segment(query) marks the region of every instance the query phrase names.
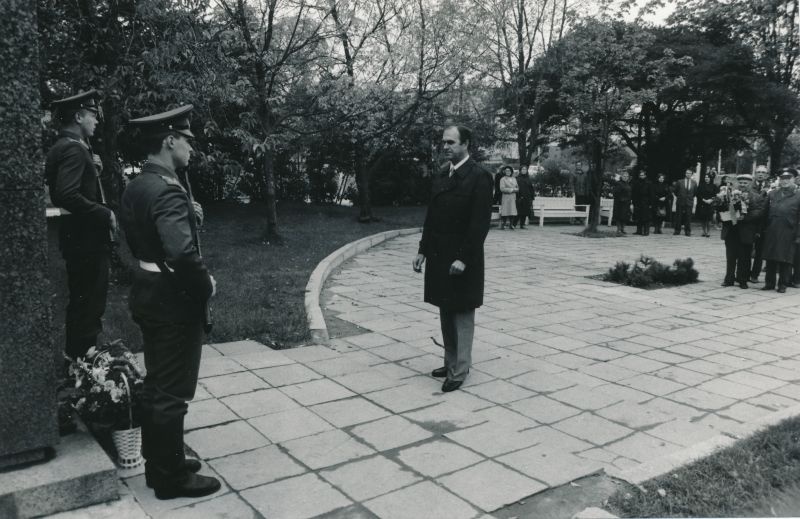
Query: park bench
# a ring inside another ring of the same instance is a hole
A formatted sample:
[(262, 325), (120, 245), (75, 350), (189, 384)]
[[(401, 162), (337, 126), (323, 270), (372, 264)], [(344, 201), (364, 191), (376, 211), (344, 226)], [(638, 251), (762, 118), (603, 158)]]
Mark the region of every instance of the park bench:
[(601, 223), (603, 218), (607, 218), (607, 224), (609, 227), (612, 225), (614, 205), (614, 200), (609, 198), (601, 198), (599, 220)]
[(580, 218), (584, 220), (584, 224), (588, 224), (589, 212), (589, 205), (576, 205), (574, 198), (560, 197), (538, 197), (533, 202), (533, 217), (539, 219), (539, 226), (543, 228), (544, 218)]

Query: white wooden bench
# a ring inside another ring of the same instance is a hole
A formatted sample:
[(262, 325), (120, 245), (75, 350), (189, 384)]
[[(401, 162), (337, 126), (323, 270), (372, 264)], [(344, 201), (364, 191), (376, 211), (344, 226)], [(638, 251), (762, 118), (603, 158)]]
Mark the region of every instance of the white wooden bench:
[(610, 228), (612, 225), (614, 206), (614, 200), (609, 198), (601, 198), (599, 220), (601, 223), (603, 218), (607, 218), (607, 224)]
[(533, 218), (539, 218), (539, 226), (543, 228), (544, 218), (582, 218), (584, 221), (584, 225), (588, 224), (589, 212), (589, 205), (576, 205), (574, 198), (560, 197), (538, 197), (533, 202)]

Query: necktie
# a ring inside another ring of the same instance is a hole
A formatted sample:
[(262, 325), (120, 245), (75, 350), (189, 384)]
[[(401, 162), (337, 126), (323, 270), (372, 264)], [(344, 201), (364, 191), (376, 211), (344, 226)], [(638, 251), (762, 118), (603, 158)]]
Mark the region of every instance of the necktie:
[(689, 180), (687, 180), (686, 183), (686, 188), (688, 191), (689, 187)]

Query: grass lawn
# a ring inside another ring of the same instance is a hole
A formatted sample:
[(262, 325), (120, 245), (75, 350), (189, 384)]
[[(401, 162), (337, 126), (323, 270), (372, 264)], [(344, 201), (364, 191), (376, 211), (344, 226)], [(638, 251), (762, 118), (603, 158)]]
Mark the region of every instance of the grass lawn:
[[(312, 271), (323, 258), (348, 242), (386, 230), (422, 226), (425, 207), (396, 207), (376, 208), (373, 214), (383, 220), (369, 224), (359, 224), (356, 220), (358, 208), (287, 203), (280, 203), (278, 207), (278, 224), (286, 243), (281, 246), (263, 244), (261, 238), (265, 226), (264, 207), (261, 203), (248, 204), (221, 203), (205, 207), (206, 223), (201, 238), (205, 261), (217, 281), (218, 293), (212, 301), (214, 328), (207, 341), (213, 343), (251, 339), (279, 348), (295, 346), (308, 340), (304, 302), (305, 287)], [(129, 313), (127, 302), (129, 287), (112, 284), (109, 291), (101, 342), (121, 338), (136, 352), (141, 349), (141, 336)], [(55, 245), (54, 231), (50, 230), (50, 270), (52, 285), (53, 337), (57, 344), (64, 345), (64, 308), (66, 304), (66, 282), (63, 262)], [(135, 265), (125, 244), (119, 250), (125, 264)], [(416, 251), (409, 249), (409, 265)]]
[(680, 469), (646, 482), (640, 487), (629, 486), (613, 495), (609, 500), (607, 509), (621, 517), (745, 517), (800, 516), (800, 496), (797, 491), (800, 480), (800, 418), (793, 418), (760, 432), (749, 438)]

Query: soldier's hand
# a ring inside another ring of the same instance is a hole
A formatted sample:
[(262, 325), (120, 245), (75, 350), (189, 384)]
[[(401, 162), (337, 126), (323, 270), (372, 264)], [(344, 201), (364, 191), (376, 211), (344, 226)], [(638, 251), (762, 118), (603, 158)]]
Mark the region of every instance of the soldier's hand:
[(422, 254), (418, 254), (415, 258), (412, 263), (412, 267), (415, 272), (422, 272), (422, 267), (424, 263), (426, 257)]
[(463, 262), (459, 260), (455, 260), (451, 265), (449, 271), (449, 275), (459, 275), (463, 273), (466, 267), (466, 266)]
[(213, 297), (216, 293), (216, 287), (217, 285), (215, 279), (212, 275), (209, 275), (212, 286), (212, 292), (211, 297)]
[(193, 200), (192, 202), (198, 226), (202, 226), (204, 219), (204, 214), (202, 206), (198, 202)]

